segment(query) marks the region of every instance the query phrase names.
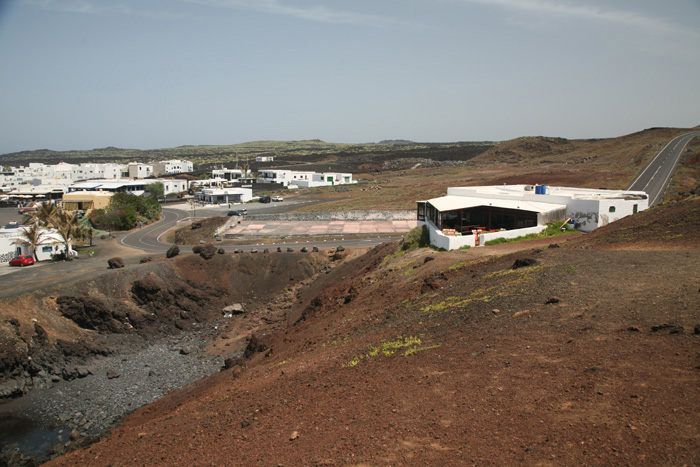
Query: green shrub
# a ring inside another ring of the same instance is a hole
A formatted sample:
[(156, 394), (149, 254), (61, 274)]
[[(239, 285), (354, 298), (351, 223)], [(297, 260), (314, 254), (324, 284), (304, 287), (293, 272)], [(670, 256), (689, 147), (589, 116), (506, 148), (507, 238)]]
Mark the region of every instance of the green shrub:
[(424, 225), (416, 227), (410, 231), (405, 237), (401, 246), (401, 250), (406, 251), (418, 248), (422, 248), (427, 246), (430, 244), (430, 240), (429, 233), (427, 227)]

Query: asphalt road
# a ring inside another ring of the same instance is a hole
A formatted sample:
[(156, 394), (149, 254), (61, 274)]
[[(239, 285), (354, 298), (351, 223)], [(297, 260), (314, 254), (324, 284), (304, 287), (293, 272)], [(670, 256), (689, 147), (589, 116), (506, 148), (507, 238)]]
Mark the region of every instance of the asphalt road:
[(671, 178), (688, 143), (694, 138), (700, 136), (700, 131), (696, 131), (679, 136), (671, 140), (652, 160), (630, 185), (627, 189), (633, 191), (645, 191), (649, 196), (649, 207), (659, 203), (670, 182)]

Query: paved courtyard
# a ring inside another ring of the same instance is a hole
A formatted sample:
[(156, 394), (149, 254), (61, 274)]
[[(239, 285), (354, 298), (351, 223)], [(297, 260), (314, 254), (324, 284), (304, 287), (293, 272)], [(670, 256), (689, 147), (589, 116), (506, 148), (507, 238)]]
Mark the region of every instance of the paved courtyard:
[(231, 225), (224, 235), (264, 237), (315, 236), (340, 235), (387, 234), (400, 234), (405, 233), (417, 226), (417, 220), (379, 221), (326, 221), (322, 222), (302, 221), (270, 221), (242, 220)]

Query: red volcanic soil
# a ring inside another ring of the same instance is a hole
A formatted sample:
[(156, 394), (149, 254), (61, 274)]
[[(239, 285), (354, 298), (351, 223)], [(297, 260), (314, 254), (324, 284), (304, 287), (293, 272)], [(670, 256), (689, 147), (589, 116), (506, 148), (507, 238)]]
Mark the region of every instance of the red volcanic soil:
[(296, 293), (269, 305), (267, 321), (275, 324), (250, 338), (248, 358), (133, 413), (102, 441), (47, 463), (51, 466), (98, 465), (367, 466), (474, 465), (696, 465), (700, 464), (700, 249), (700, 201), (696, 199), (651, 209), (555, 247), (525, 243), (443, 253), (424, 248), (401, 253), (398, 244), (386, 244), (349, 259)]

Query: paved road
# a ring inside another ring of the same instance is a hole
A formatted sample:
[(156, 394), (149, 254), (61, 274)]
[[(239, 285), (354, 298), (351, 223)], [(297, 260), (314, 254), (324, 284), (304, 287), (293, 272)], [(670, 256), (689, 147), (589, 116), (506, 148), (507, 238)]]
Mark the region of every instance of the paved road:
[(627, 189), (634, 191), (645, 191), (649, 196), (649, 205), (650, 207), (660, 202), (667, 188), (681, 156), (689, 142), (694, 138), (700, 136), (700, 131), (695, 131), (677, 137), (671, 140), (652, 160), (630, 185)]

